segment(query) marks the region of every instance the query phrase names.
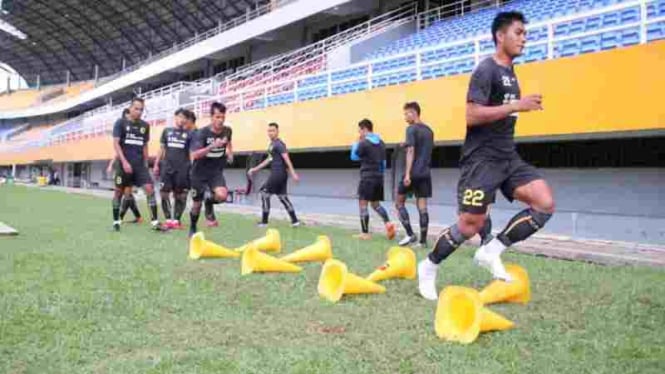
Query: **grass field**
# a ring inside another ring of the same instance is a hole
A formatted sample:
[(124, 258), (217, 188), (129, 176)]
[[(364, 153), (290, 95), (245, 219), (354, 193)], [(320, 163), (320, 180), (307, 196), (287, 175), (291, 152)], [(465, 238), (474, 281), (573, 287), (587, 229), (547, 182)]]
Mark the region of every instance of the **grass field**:
[[(18, 187), (0, 186), (0, 220), (20, 230), (18, 238), (0, 238), (0, 373), (435, 373), (665, 373), (665, 270), (630, 267), (617, 268), (553, 260), (511, 253), (505, 259), (528, 268), (532, 281), (533, 299), (529, 305), (500, 305), (492, 308), (516, 322), (516, 330), (482, 335), (473, 345), (465, 346), (439, 341), (432, 326), (436, 305), (417, 296), (416, 281), (386, 281), (387, 294), (344, 298), (338, 305), (320, 299), (315, 291), (321, 265), (308, 263), (301, 274), (240, 276), (239, 261), (187, 261), (187, 241), (185, 231), (162, 234), (149, 231), (148, 225), (124, 225), (121, 233), (109, 232), (110, 200)], [(278, 223), (287, 252), (312, 242), (322, 232), (332, 237), (336, 257), (346, 262), (352, 271), (365, 276), (381, 262), (390, 243), (381, 237), (362, 244), (351, 237), (352, 232), (334, 228), (314, 227), (293, 229)], [(489, 275), (471, 265), (472, 250), (462, 249), (441, 267), (439, 287), (449, 284), (483, 287)], [(205, 231), (212, 240), (233, 247), (264, 233), (253, 225), (255, 218), (220, 214), (221, 227)]]

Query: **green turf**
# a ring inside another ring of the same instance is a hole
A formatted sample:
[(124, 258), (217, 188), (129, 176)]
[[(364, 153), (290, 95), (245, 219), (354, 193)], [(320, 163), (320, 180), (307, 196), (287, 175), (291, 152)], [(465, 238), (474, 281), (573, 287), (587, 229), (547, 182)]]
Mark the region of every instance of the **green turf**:
[[(499, 305), (492, 308), (516, 322), (516, 330), (484, 334), (472, 345), (465, 346), (440, 341), (433, 332), (435, 304), (417, 297), (415, 281), (386, 281), (387, 294), (346, 298), (334, 305), (319, 298), (315, 289), (321, 265), (309, 263), (301, 274), (241, 276), (238, 260), (188, 261), (186, 257), (187, 241), (184, 232), (162, 234), (150, 232), (147, 225), (124, 225), (121, 233), (109, 232), (110, 200), (26, 188), (1, 186), (0, 191), (0, 220), (19, 229), (20, 236), (0, 238), (0, 373), (389, 373), (665, 373), (665, 270), (630, 267), (619, 268), (553, 260), (517, 254), (506, 254), (506, 260), (526, 266), (532, 279), (533, 299), (529, 305)], [(278, 224), (287, 252), (310, 243), (322, 232), (332, 236), (335, 256), (348, 264), (351, 271), (365, 275), (381, 262), (390, 243), (381, 238), (362, 244), (351, 238), (351, 231), (320, 227), (294, 229)], [(460, 250), (440, 269), (439, 286), (450, 284), (483, 287), (489, 275), (471, 264), (472, 250)], [(206, 230), (207, 237), (233, 247), (264, 232), (252, 226), (255, 219), (221, 214), (221, 227)]]

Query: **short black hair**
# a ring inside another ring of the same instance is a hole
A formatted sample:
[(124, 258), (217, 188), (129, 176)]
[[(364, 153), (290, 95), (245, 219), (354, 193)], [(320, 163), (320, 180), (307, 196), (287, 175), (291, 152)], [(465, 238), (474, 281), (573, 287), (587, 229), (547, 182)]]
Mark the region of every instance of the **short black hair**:
[(272, 122), (268, 124), (268, 127), (276, 127), (274, 128), (279, 129), (279, 125), (275, 122)]
[(366, 119), (362, 119), (358, 124), (358, 127), (366, 129), (371, 132), (373, 131), (373, 124), (370, 120), (365, 118)]
[(514, 22), (517, 21), (527, 24), (528, 22), (526, 18), (523, 13), (516, 11), (509, 11), (507, 12), (499, 12), (495, 17), (492, 23), (491, 27), (491, 31), (494, 44), (497, 45), (497, 40), (496, 36), (497, 32), (503, 30)]
[(221, 113), (225, 114), (227, 109), (225, 105), (219, 102), (213, 102), (210, 107), (210, 114), (211, 116), (214, 115), (215, 111), (219, 111)]
[(145, 102), (143, 98), (139, 97), (133, 97), (131, 100), (130, 105), (131, 105), (135, 102), (139, 102), (143, 104), (145, 103), (143, 102)]
[(175, 116), (182, 115), (185, 117), (187, 117), (186, 114), (187, 111), (183, 108), (178, 108), (175, 112), (174, 114)]
[(420, 105), (416, 102), (408, 102), (404, 105), (403, 110), (407, 110), (409, 109), (414, 110), (420, 117), (421, 111)]
[(184, 112), (184, 116), (190, 121), (193, 123), (197, 122), (196, 121), (196, 116), (194, 112), (189, 110), (185, 110)]
[(122, 117), (125, 117), (128, 113), (129, 115), (129, 108), (124, 108), (126, 109), (123, 109), (122, 113)]

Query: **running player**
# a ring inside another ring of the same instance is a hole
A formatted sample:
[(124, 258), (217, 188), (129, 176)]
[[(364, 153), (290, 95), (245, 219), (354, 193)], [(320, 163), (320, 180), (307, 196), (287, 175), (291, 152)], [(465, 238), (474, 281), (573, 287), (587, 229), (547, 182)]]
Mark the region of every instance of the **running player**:
[(153, 229), (158, 231), (162, 230), (157, 217), (157, 208), (152, 181), (147, 164), (148, 158), (148, 144), (150, 133), (150, 126), (141, 119), (144, 108), (144, 100), (140, 98), (133, 98), (129, 108), (128, 118), (121, 118), (116, 121), (113, 130), (113, 143), (116, 156), (114, 181), (116, 186), (113, 199), (113, 227), (115, 231), (120, 231), (120, 221), (119, 214), (121, 197), (127, 187), (140, 186), (144, 189), (151, 215), (151, 224)]
[(289, 215), (293, 227), (299, 226), (300, 222), (297, 217), (293, 206), (288, 197), (287, 192), (288, 175), (289, 173), (294, 181), (299, 181), (299, 177), (294, 168), (289, 156), (286, 145), (279, 137), (279, 125), (276, 123), (270, 123), (267, 130), (270, 143), (268, 150), (268, 157), (258, 165), (247, 172), (251, 176), (257, 172), (270, 164), (271, 168), (270, 175), (267, 181), (261, 188), (262, 210), (262, 219), (259, 225), (264, 226), (268, 224), (270, 209), (270, 200), (272, 195), (277, 195), (280, 201)]
[[(190, 163), (189, 151), (192, 133), (186, 129), (188, 118), (187, 111), (181, 108), (175, 112), (174, 126), (163, 130), (160, 142), (161, 146), (159, 154), (153, 168), (154, 175), (160, 176), (161, 186), (160, 193), (162, 208), (166, 221), (166, 227), (172, 229), (182, 229), (180, 220), (185, 208), (189, 186)], [(171, 191), (173, 193), (175, 202), (173, 215), (171, 214), (172, 208), (170, 198)]]
[(475, 263), (488, 269), (495, 278), (507, 281), (513, 280), (503, 266), (500, 255), (506, 248), (529, 237), (545, 225), (554, 212), (554, 202), (551, 189), (536, 169), (521, 159), (515, 150), (514, 137), (515, 124), (519, 112), (542, 110), (542, 96), (537, 94), (521, 97), (520, 88), (513, 67), (513, 60), (522, 54), (526, 40), (525, 18), (520, 12), (500, 12), (494, 19), (491, 30), (496, 48), (495, 54), (481, 62), (472, 74), (467, 95), (467, 131), (460, 162), (461, 174), (458, 186), (458, 198), (459, 214), (457, 223), (442, 232), (429, 256), (419, 264), (419, 291), (424, 298), (433, 300), (437, 299), (436, 284), (437, 266), (463, 243), (482, 229), (485, 223), (488, 206), (494, 202), (496, 191), (500, 190), (509, 201), (517, 200), (527, 204), (527, 208), (514, 216), (500, 234), (479, 248), (474, 257)]
[(427, 204), (427, 199), (432, 196), (432, 186), (430, 168), (434, 138), (432, 130), (420, 120), (421, 108), (417, 102), (408, 102), (403, 107), (405, 119), (407, 123), (405, 147), (406, 151), (406, 165), (404, 175), (398, 186), (397, 195), (395, 204), (402, 224), (406, 232), (404, 239), (399, 242), (399, 246), (407, 246), (416, 243), (418, 239), (412, 229), (408, 211), (405, 205), (407, 195), (411, 193), (415, 195), (419, 213), (420, 233), (420, 241), (418, 245), (423, 248), (427, 246), (427, 238), (429, 219)]
[[(228, 191), (223, 173), (226, 162), (231, 163), (233, 159), (232, 148), (232, 129), (224, 125), (225, 120), (226, 108), (222, 103), (214, 102), (210, 106), (211, 124), (196, 131), (193, 136), (190, 152), (190, 157), (192, 161), (191, 182), (193, 203), (190, 212), (190, 236), (197, 232), (197, 225), (203, 200), (211, 205), (226, 202)], [(210, 197), (204, 197), (209, 192)]]
[(386, 156), (385, 145), (378, 134), (373, 132), (373, 123), (368, 119), (363, 119), (358, 124), (359, 136), (359, 140), (353, 144), (351, 151), (351, 160), (356, 161), (360, 161), (360, 179), (358, 190), (359, 205), (361, 228), (361, 234), (357, 237), (363, 240), (370, 239), (369, 228), (369, 219), (368, 204), (370, 204), (374, 210), (382, 219), (384, 223), (388, 239), (391, 240), (395, 237), (395, 225), (391, 223), (387, 212), (380, 202), (384, 200), (384, 173), (386, 166)]

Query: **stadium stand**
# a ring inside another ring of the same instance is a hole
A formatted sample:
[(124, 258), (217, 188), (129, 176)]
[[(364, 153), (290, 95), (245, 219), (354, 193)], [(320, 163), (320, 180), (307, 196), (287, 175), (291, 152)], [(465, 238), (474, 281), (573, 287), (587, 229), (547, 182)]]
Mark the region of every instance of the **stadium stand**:
[(0, 94), (0, 110), (17, 109), (30, 107), (36, 103), (40, 93), (38, 90), (32, 89), (23, 89), (9, 92), (7, 92)]
[[(517, 63), (529, 63), (552, 58), (559, 58), (623, 47), (665, 38), (665, 0), (647, 1), (645, 19), (640, 10), (641, 2), (622, 0), (576, 0), (573, 4), (560, 0), (517, 0), (498, 7), (480, 9), (457, 17), (446, 17), (445, 7), (418, 14), (419, 29), (412, 34), (377, 48), (366, 55), (362, 62), (339, 69), (329, 69), (326, 59), (330, 51), (386, 31), (413, 19), (415, 9), (412, 4), (400, 7), (317, 43), (246, 66), (233, 73), (224, 76), (220, 83), (214, 78), (193, 82), (180, 82), (143, 94), (149, 104), (146, 120), (164, 124), (173, 109), (183, 103), (200, 114), (205, 113), (211, 100), (223, 100), (231, 112), (245, 111), (351, 93), (381, 87), (460, 74), (469, 73), (478, 61), (491, 53), (494, 47), (486, 28), (497, 11), (519, 9), (532, 21), (528, 26), (529, 40), (524, 56)], [(55, 127), (52, 131), (43, 133), (51, 139), (44, 139), (44, 143), (69, 141), (93, 134), (101, 134), (107, 131), (124, 104), (103, 107)], [(192, 103), (183, 102), (182, 97), (192, 98)], [(208, 87), (217, 85), (216, 89), (209, 93)]]

